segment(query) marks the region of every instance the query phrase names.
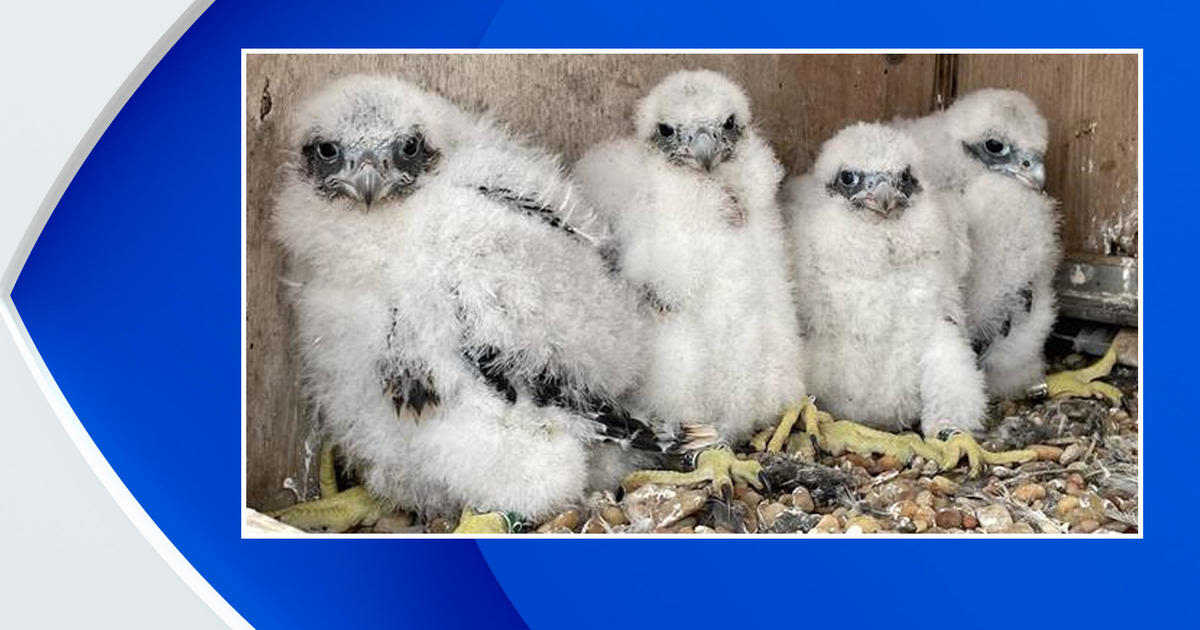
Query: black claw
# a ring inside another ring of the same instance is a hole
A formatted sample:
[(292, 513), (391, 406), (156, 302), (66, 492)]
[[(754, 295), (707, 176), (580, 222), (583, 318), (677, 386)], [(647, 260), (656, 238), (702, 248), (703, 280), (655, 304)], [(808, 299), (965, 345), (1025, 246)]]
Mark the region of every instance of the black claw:
[(625, 495), (625, 490), (622, 484), (618, 486), (614, 494), (616, 502), (620, 502)]
[(757, 476), (759, 481), (762, 485), (764, 493), (768, 495), (773, 494), (773, 489), (771, 484), (765, 473), (765, 470), (760, 470)]

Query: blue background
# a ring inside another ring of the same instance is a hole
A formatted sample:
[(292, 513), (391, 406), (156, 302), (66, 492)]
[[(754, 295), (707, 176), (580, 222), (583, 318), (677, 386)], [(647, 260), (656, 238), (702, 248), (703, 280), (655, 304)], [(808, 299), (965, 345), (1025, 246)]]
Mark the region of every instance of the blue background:
[[(1191, 43), (1195, 16), (1149, 4), (1088, 3), (1082, 7), (961, 2), (943, 7), (925, 3), (728, 4), (608, 2), (601, 10), (556, 2), (408, 3), (217, 2), (187, 31), (135, 93), (91, 153), (53, 212), (13, 290), (13, 300), (42, 357), (89, 434), (141, 505), (200, 573), (256, 627), (596, 627), (756, 626), (774, 619), (790, 626), (832, 627), (836, 624), (927, 624), (960, 628), (1000, 626), (1119, 627), (1161, 616), (1169, 626), (1196, 619), (1184, 597), (1194, 597), (1196, 487), (1191, 462), (1196, 434), (1186, 366), (1187, 336), (1195, 328), (1186, 261), (1198, 223), (1186, 186), (1183, 209), (1166, 203), (1194, 178), (1196, 81)], [(1144, 305), (1146, 452), (1144, 541), (747, 540), (246, 541), (240, 540), (240, 180), (241, 48), (418, 47), (1144, 47), (1145, 170)]]

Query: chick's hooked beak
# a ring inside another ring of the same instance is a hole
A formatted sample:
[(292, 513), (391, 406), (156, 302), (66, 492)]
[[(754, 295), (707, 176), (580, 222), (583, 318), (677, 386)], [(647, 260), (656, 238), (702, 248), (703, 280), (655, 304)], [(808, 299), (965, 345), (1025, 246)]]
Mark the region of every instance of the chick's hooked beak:
[(858, 195), (856, 201), (864, 207), (884, 217), (890, 216), (894, 211), (902, 210), (908, 207), (910, 202), (908, 194), (893, 179), (893, 175), (888, 173), (872, 173), (864, 176), (862, 192)]
[(717, 160), (718, 152), (718, 143), (714, 134), (706, 128), (701, 128), (695, 132), (689, 143), (689, 149), (691, 157), (706, 171), (710, 171), (714, 167)]
[(380, 169), (379, 162), (372, 151), (365, 151), (358, 159), (351, 161), (351, 171), (346, 180), (348, 192), (356, 199), (362, 202), (369, 207), (373, 202), (381, 197), (380, 193), (383, 187), (383, 176)]
[(1017, 154), (1013, 160), (1003, 165), (1002, 169), (1032, 189), (1040, 191), (1044, 189), (1046, 176), (1043, 154), (1033, 151), (1022, 151)]

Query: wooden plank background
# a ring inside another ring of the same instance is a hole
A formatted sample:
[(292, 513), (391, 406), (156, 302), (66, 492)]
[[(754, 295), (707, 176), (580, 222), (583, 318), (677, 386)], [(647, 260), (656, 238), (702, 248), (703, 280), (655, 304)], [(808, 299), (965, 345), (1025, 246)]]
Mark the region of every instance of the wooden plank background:
[(1048, 190), (1063, 202), (1063, 236), (1067, 251), (1137, 256), (1137, 56), (1131, 55), (739, 55), (248, 55), (247, 62), (247, 499), (250, 506), (267, 511), (295, 501), (284, 480), (291, 479), (300, 494), (313, 494), (312, 419), (299, 390), (290, 348), (291, 320), (280, 280), (286, 277), (286, 262), (269, 235), (271, 195), (285, 152), (283, 142), (290, 112), (304, 98), (334, 78), (353, 73), (393, 73), (441, 93), (472, 111), (488, 110), (537, 143), (558, 152), (570, 163), (595, 142), (628, 132), (633, 103), (669, 72), (686, 68), (707, 68), (723, 72), (742, 85), (752, 99), (756, 122), (791, 173), (802, 173), (812, 162), (824, 139), (853, 121), (920, 115), (952, 101), (956, 94), (983, 86), (1012, 87), (1028, 92), (1051, 122), (1051, 147), (1048, 157)]

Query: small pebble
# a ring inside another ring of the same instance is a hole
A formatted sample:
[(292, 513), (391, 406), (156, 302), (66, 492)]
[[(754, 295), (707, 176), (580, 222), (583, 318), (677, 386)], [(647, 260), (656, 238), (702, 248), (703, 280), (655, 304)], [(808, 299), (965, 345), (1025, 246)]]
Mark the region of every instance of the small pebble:
[(1016, 473), (1010, 468), (998, 465), (990, 467), (991, 475), (999, 479), (1006, 479), (1011, 477)]
[(935, 522), (938, 527), (944, 529), (957, 529), (963, 526), (963, 515), (958, 509), (945, 509), (936, 513)]
[(539, 527), (536, 533), (568, 533), (573, 532), (580, 522), (580, 512), (576, 509), (570, 509), (559, 514)]
[(1028, 449), (1036, 452), (1038, 461), (1052, 461), (1057, 462), (1063, 455), (1063, 449), (1054, 446), (1039, 444), (1035, 444), (1027, 447)]
[(1058, 459), (1060, 465), (1066, 466), (1077, 460), (1086, 452), (1087, 448), (1083, 443), (1075, 442), (1065, 448)]
[(930, 507), (933, 503), (933, 494), (927, 490), (922, 490), (916, 497), (915, 501), (918, 506), (925, 507)]
[(818, 533), (836, 533), (841, 531), (840, 523), (837, 517), (831, 514), (827, 514), (822, 517), (811, 531)]
[(1056, 506), (1055, 511), (1059, 518), (1066, 519), (1080, 504), (1079, 498), (1074, 496), (1066, 496), (1059, 500)]
[(1041, 485), (1036, 483), (1027, 483), (1019, 486), (1013, 491), (1012, 496), (1016, 500), (1026, 504), (1030, 504), (1036, 500), (1044, 499), (1047, 493), (1045, 488)]
[(775, 524), (776, 520), (782, 515), (787, 508), (782, 503), (774, 502), (762, 505), (759, 509), (759, 519), (764, 528), (772, 528)]
[(865, 470), (870, 470), (875, 467), (875, 462), (872, 460), (856, 453), (847, 453), (843, 456), (846, 461), (851, 462), (854, 466), (862, 468)]
[(792, 492), (792, 505), (801, 511), (810, 512), (816, 509), (816, 503), (812, 502), (812, 494), (809, 489), (803, 486), (798, 486)]
[(757, 506), (763, 499), (762, 495), (753, 490), (748, 490), (740, 499), (749, 506)]
[(601, 518), (611, 526), (618, 526), (627, 523), (627, 520), (624, 513), (621, 508), (615, 505), (611, 505), (604, 507), (600, 514)]
[(758, 532), (759, 528), (757, 510), (756, 506), (748, 506), (744, 503), (738, 504), (740, 502), (734, 501), (735, 507), (739, 507), (743, 510), (742, 523), (743, 530), (747, 533), (754, 533)]
[(920, 507), (913, 500), (904, 500), (893, 504), (889, 511), (895, 516), (899, 518), (906, 518), (911, 519), (915, 517)]
[(997, 532), (1007, 528), (1012, 525), (1013, 521), (1011, 515), (1005, 507), (1001, 505), (990, 505), (978, 510), (976, 517), (979, 521), (979, 525), (987, 532)]
[(904, 463), (898, 458), (891, 455), (884, 455), (877, 460), (877, 465), (880, 470), (890, 471), (903, 469)]
[(1085, 534), (1095, 532), (1100, 527), (1100, 523), (1094, 519), (1086, 519), (1078, 522), (1071, 526), (1070, 531), (1072, 533), (1083, 533)]
[(936, 525), (936, 513), (932, 508), (926, 507), (919, 507), (913, 518), (913, 523), (918, 533), (923, 532)]
[(849, 522), (846, 531), (847, 534), (871, 534), (880, 532), (880, 525), (877, 519), (868, 515), (856, 517)]
[(898, 501), (914, 498), (918, 491), (918, 486), (914, 481), (907, 479), (894, 479), (883, 484), (872, 490), (873, 497), (878, 501), (877, 505), (881, 507), (886, 505), (890, 505)]
[(979, 526), (979, 523), (975, 516), (968, 513), (963, 515), (962, 524), (963, 529), (972, 530)]
[(954, 495), (957, 491), (960, 485), (955, 482), (942, 475), (938, 475), (932, 478), (931, 484), (930, 484), (933, 491), (943, 495)]
[(933, 476), (937, 474), (940, 470), (940, 466), (936, 461), (930, 460), (925, 463), (921, 470), (923, 476)]
[(699, 490), (683, 490), (652, 484), (647, 484), (628, 494), (622, 500), (626, 516), (638, 531), (649, 531), (669, 527), (696, 512), (704, 506), (708, 498), (708, 492)]

